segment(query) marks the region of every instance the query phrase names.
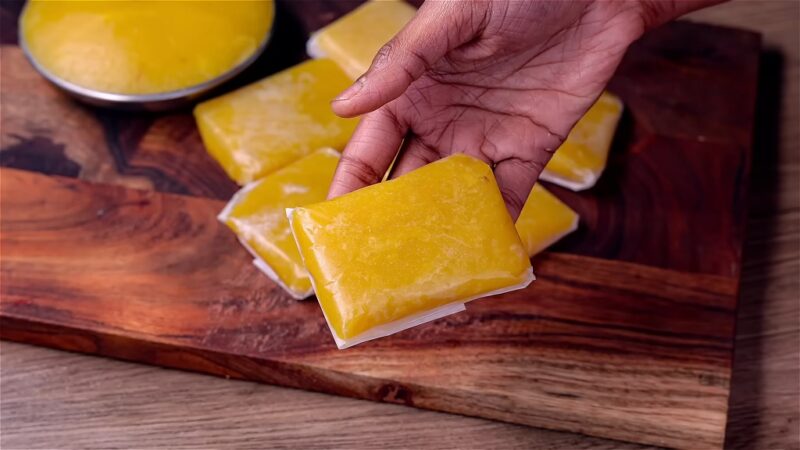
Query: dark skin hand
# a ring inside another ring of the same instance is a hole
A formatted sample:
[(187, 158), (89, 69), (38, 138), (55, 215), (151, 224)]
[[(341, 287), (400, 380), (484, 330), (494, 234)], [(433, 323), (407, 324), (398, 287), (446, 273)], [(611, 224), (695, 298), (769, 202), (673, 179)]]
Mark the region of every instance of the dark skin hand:
[(600, 95), (629, 45), (649, 29), (692, 10), (718, 2), (713, 0), (542, 1), (499, 0), (495, 1), (427, 1), (412, 21), (378, 53), (369, 70), (331, 104), (335, 113), (346, 118), (365, 114), (343, 154), (328, 196), (332, 198), (380, 181), (400, 149), (392, 178), (453, 153), (466, 153), (492, 165), (501, 192), (512, 216), (515, 220), (541, 171), (577, 121)]

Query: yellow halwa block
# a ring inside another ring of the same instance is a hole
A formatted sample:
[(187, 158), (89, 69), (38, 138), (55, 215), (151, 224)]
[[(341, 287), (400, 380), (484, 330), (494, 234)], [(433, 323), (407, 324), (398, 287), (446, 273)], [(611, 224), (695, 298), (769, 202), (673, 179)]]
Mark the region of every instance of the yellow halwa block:
[(312, 34), (307, 44), (307, 53), (314, 58), (326, 57), (336, 61), (351, 78), (355, 79), (366, 72), (378, 51), (412, 19), (416, 12), (415, 8), (402, 0), (372, 0), (365, 3), (350, 13)]
[(208, 151), (219, 163), (231, 178), (241, 185), (254, 181), (309, 154), (318, 148), (330, 147), (340, 150), (344, 148), (357, 123), (357, 119), (342, 119), (332, 112), (330, 103), (339, 93), (350, 85), (350, 80), (333, 61), (325, 59), (305, 62), (230, 93), (199, 104), (194, 111), (202, 138)]
[(302, 299), (313, 294), (312, 285), (290, 230), (285, 209), (324, 201), (339, 159), (339, 153), (332, 149), (321, 149), (255, 182), (249, 184), (236, 193), (218, 217), (224, 223), (234, 232), (247, 250), (255, 257), (254, 264), (295, 298)]
[(127, 94), (157, 94), (191, 87), (221, 76), (254, 55), (266, 39), (272, 25), (274, 8), (271, 1), (245, 2), (107, 1), (50, 1), (32, 0), (27, 4), (20, 20), (21, 39), (33, 60), (47, 73), (78, 86), (108, 93)]
[(489, 166), (469, 156), (458, 154), (425, 166), (395, 179), (370, 186), (334, 199), (288, 211), (292, 230), (322, 309), (338, 347), (344, 348), (389, 334), (463, 310), (465, 301), (525, 287), (534, 279), (528, 256), (515, 229)]
[(541, 175), (541, 179), (554, 183), (575, 191), (587, 189), (594, 185), (604, 170), (615, 131), (623, 110), (623, 104), (619, 98), (608, 92), (604, 92), (595, 103), (577, 123), (561, 146), (557, 150)]
[(533, 256), (556, 242), (576, 229), (578, 225), (579, 215), (544, 188), (537, 184), (532, 190), (526, 202), (516, 223), (516, 229), (527, 251), (529, 256)]

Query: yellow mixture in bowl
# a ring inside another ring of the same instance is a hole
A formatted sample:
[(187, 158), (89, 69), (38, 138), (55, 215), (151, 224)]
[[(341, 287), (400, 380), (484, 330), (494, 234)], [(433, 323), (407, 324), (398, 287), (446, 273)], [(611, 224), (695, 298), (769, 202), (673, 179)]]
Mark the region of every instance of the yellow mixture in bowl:
[(32, 0), (27, 5), (20, 20), (20, 37), (31, 58), (47, 75), (80, 87), (107, 93), (134, 95), (158, 94), (180, 90), (202, 84), (225, 74), (254, 56), (263, 45), (272, 26), (274, 11), (271, 1), (53, 1)]

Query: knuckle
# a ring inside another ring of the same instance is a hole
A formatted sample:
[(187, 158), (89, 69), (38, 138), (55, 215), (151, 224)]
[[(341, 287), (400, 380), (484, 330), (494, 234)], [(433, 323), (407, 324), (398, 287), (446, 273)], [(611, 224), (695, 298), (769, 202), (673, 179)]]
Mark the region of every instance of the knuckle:
[(422, 161), (426, 164), (430, 163), (436, 160), (440, 157), (437, 151), (421, 142), (413, 142), (414, 145), (410, 145), (407, 151), (408, 155), (412, 155)]
[(532, 173), (536, 174), (537, 177), (544, 170), (547, 160), (548, 162), (553, 152), (547, 152), (545, 159), (535, 159), (528, 162), (527, 166)]
[(533, 176), (537, 176), (544, 168), (551, 156), (550, 152), (545, 148), (545, 153), (541, 155), (531, 155), (531, 157), (521, 158), (515, 158), (509, 161), (520, 168), (523, 173), (531, 174)]
[(393, 46), (393, 41), (390, 41), (382, 46), (377, 53), (373, 60), (371, 64), (371, 70), (380, 69), (386, 66), (390, 60), (392, 52)]
[(422, 73), (429, 69), (431, 64), (426, 57), (425, 53), (414, 47), (413, 42), (407, 42), (401, 35), (384, 44), (373, 59), (370, 70), (379, 70), (391, 65), (395, 65), (398, 70), (402, 71), (407, 78), (412, 81), (419, 77)]
[(525, 201), (518, 192), (511, 190), (507, 188), (501, 188), (500, 192), (506, 203), (512, 210), (517, 212), (521, 211)]
[(343, 154), (340, 159), (339, 166), (342, 173), (364, 185), (370, 185), (379, 181), (383, 175), (378, 173), (376, 169), (366, 162), (359, 158), (347, 154)]

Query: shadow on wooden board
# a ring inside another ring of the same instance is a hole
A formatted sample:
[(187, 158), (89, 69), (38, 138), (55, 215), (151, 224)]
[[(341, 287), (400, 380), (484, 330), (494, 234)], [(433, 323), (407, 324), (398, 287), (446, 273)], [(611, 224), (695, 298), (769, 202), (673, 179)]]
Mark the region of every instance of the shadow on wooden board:
[(778, 196), (781, 181), (779, 163), (780, 129), (784, 80), (784, 55), (776, 50), (765, 49), (761, 56), (756, 113), (753, 153), (749, 191), (749, 205), (746, 236), (743, 253), (743, 267), (737, 325), (737, 345), (734, 358), (725, 448), (740, 449), (752, 448), (758, 436), (741, 430), (756, 430), (763, 415), (759, 414), (762, 385), (762, 371), (765, 364), (763, 352), (763, 299), (767, 297), (766, 292), (772, 280), (766, 276), (767, 260), (776, 253), (776, 243), (767, 238), (775, 234), (779, 212)]

